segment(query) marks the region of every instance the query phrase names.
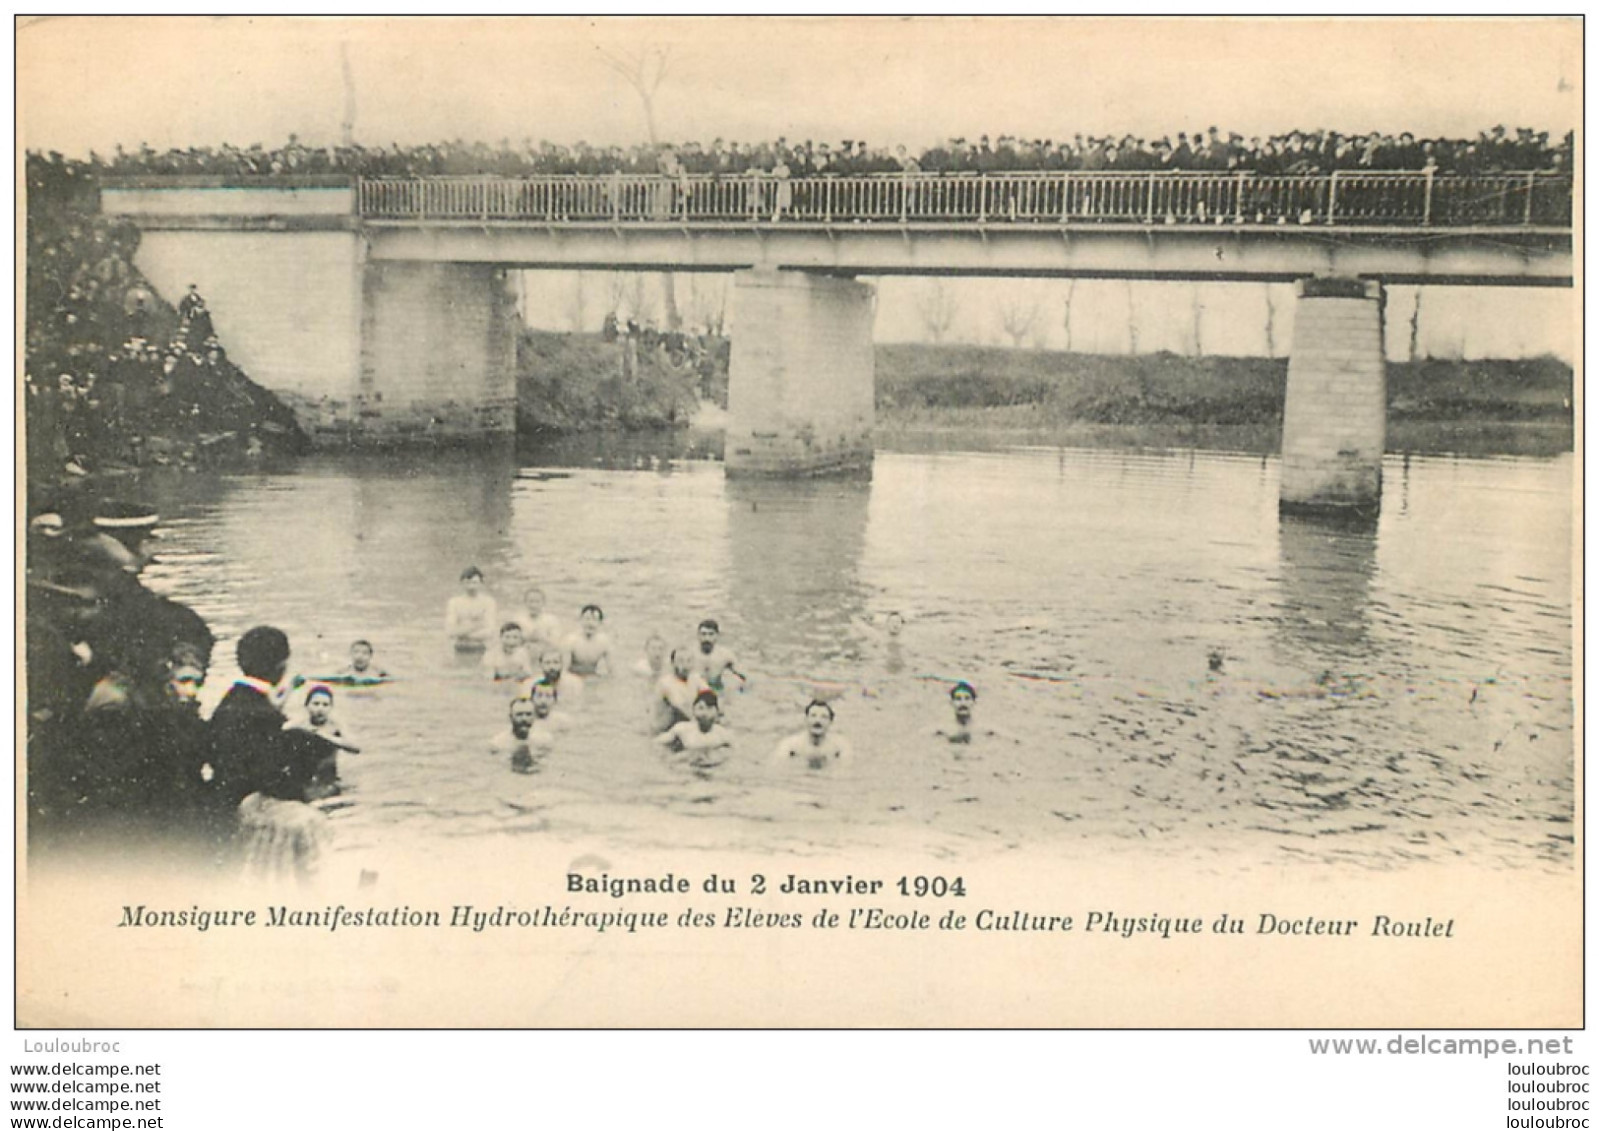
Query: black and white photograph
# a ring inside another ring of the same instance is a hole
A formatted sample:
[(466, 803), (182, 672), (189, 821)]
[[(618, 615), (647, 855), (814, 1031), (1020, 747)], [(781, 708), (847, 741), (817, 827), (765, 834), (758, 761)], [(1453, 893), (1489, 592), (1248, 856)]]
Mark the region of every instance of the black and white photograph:
[(17, 1025), (22, 1028), (405, 1027), (1566, 1028), (1582, 1026), (1580, 174), (1583, 63), (1581, 19), (91, 17), (18, 21)]

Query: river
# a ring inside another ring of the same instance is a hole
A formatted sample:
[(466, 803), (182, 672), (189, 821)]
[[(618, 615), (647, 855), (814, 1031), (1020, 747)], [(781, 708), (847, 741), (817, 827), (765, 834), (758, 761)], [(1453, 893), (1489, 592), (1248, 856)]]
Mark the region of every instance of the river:
[[(206, 693), (213, 704), (233, 678), (232, 643), (251, 624), (274, 623), (289, 632), (300, 672), (336, 670), (354, 638), (368, 638), (396, 682), (373, 690), (341, 690), (335, 713), (365, 746), (340, 760), (349, 804), (334, 813), (339, 857), (349, 863), (472, 840), (489, 854), (524, 838), (806, 857), (895, 844), (945, 861), (1034, 850), (1105, 853), (1121, 847), (1188, 858), (1397, 870), (1430, 861), (1565, 871), (1573, 859), (1572, 458), (1388, 457), (1382, 514), (1373, 529), (1278, 516), (1277, 458), (1216, 452), (1034, 447), (879, 451), (871, 482), (729, 483), (717, 461), (688, 457), (676, 439), (662, 444), (572, 443), (510, 454), (313, 458), (280, 473), (174, 477), (149, 486), (164, 511), (162, 552), (147, 580), (202, 613), (220, 638)], [(604, 606), (618, 674), (591, 682), (568, 737), (532, 775), (514, 774), (486, 745), (505, 725), (506, 695), (446, 645), (441, 614), (464, 566), (479, 565), (505, 612), (535, 583), (567, 624), (590, 601)], [(629, 672), (650, 632), (688, 641), (701, 617), (716, 617), (752, 683), (726, 705), (738, 742), (720, 765), (697, 766), (659, 752), (645, 736), (649, 681)], [(837, 727), (858, 753), (847, 774), (808, 774), (769, 764), (779, 737), (799, 729), (812, 680), (837, 690)], [(936, 737), (956, 678), (977, 686), (977, 722), (1001, 732), (962, 748)], [(907, 622), (897, 640), (883, 626), (891, 610)]]

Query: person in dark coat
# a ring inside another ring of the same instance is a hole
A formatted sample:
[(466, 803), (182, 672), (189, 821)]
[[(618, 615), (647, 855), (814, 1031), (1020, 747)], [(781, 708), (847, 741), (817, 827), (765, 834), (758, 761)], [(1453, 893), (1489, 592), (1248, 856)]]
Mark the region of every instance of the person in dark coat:
[(307, 803), (320, 765), (334, 750), (328, 741), (309, 731), (285, 730), (278, 689), (287, 671), (290, 649), (287, 635), (273, 626), (256, 626), (245, 633), (236, 645), (240, 674), (211, 717), (209, 743), (210, 759), (201, 776), (206, 780), (206, 804), (219, 845), (232, 841), (250, 873), (260, 879), (307, 879), (316, 872), (327, 838), (326, 817)]

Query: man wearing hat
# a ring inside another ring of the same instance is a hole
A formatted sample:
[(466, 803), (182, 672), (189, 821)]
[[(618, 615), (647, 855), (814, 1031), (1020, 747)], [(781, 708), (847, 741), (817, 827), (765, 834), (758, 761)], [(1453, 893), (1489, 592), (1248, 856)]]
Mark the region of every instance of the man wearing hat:
[(152, 543), (160, 516), (152, 507), (139, 503), (116, 500), (104, 500), (96, 507), (89, 523), (90, 529), (83, 537), (75, 540), (82, 552), (85, 565), (117, 570), (137, 576), (154, 558)]
[(175, 645), (191, 646), (207, 665), (215, 639), (202, 618), (186, 606), (149, 591), (139, 579), (140, 571), (154, 559), (153, 545), (159, 516), (151, 506), (109, 499), (95, 508), (87, 532), (72, 540), (78, 566), (94, 579), (101, 610), (87, 639), (107, 671), (85, 709), (92, 711), (121, 704), (131, 697), (154, 698)]

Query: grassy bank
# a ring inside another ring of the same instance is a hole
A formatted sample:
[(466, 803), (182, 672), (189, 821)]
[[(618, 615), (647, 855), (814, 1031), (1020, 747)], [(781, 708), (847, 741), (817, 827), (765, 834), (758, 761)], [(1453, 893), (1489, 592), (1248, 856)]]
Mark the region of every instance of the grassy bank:
[[(653, 430), (685, 426), (698, 407), (702, 375), (689, 360), (676, 365), (663, 348), (650, 349), (624, 340), (606, 342), (599, 334), (566, 334), (529, 330), (520, 335), (517, 354), (518, 432), (527, 435), (566, 435), (598, 429)], [(725, 364), (720, 385), (725, 390)]]
[[(1193, 357), (1159, 354), (1124, 357), (982, 347), (895, 344), (876, 348), (876, 386), (879, 437), (889, 444), (915, 444), (917, 437), (994, 434), (1009, 442), (1070, 443), (1210, 447), (1269, 453), (1278, 449), (1288, 362), (1284, 359)], [(1398, 451), (1548, 455), (1573, 448), (1573, 369), (1554, 358), (1524, 360), (1391, 362), (1388, 368), (1389, 447)], [(720, 360), (708, 382), (692, 363), (674, 364), (663, 350), (636, 348), (636, 362), (625, 362), (626, 344), (587, 334), (524, 332), (519, 349), (519, 431), (536, 435), (569, 435), (597, 429), (654, 430), (681, 427), (694, 415), (701, 392), (725, 393), (726, 363)]]
[[(1278, 446), (1288, 363), (1284, 359), (1182, 357), (1169, 354), (1123, 357), (963, 346), (888, 345), (877, 348), (878, 435), (883, 442), (910, 447), (923, 440), (1000, 433), (1011, 442), (1209, 447), (1272, 453)], [(1425, 361), (1388, 364), (1388, 447), (1397, 451), (1550, 456), (1573, 449), (1573, 370), (1555, 358), (1529, 360)]]
[[(1274, 423), (1281, 418), (1288, 362), (1284, 359), (1193, 357), (1159, 354), (1124, 357), (964, 346), (889, 345), (877, 348), (877, 401), (880, 413), (910, 415), (927, 410), (1029, 407), (1027, 418), (1053, 424), (1077, 422), (1109, 424), (1193, 423), (1235, 425)], [(1548, 357), (1521, 361), (1427, 361), (1388, 364), (1389, 419), (1440, 422), (1466, 420), (1572, 422), (1573, 369)]]

